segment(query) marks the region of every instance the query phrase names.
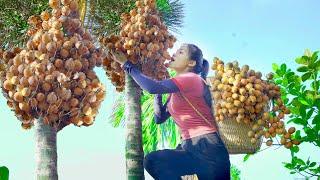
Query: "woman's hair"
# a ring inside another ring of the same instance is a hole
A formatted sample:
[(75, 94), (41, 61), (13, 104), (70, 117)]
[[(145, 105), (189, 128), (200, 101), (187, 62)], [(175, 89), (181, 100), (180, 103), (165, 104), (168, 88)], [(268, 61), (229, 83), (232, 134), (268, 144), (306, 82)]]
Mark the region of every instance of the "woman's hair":
[[(209, 62), (205, 59), (203, 57), (202, 51), (196, 45), (192, 44), (187, 44), (188, 49), (189, 53), (189, 59), (196, 61), (196, 65), (194, 67), (192, 71), (197, 74), (200, 74), (203, 79), (206, 80), (208, 74), (209, 68)], [(211, 109), (212, 109), (212, 99), (209, 87), (205, 83), (204, 85), (204, 97), (206, 102)]]

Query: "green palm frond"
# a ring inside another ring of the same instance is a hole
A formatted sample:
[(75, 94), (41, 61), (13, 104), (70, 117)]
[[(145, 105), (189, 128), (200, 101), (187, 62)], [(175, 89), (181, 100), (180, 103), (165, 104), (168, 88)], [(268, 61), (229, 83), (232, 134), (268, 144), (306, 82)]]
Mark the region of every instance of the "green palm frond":
[(121, 94), (120, 93), (116, 99), (115, 103), (113, 105), (112, 109), (112, 113), (108, 118), (109, 122), (111, 123), (113, 127), (119, 127), (121, 124), (121, 127), (124, 127), (125, 123), (125, 118), (124, 113), (125, 110), (124, 97), (122, 93)]
[[(141, 103), (142, 113), (141, 117), (142, 121), (143, 148), (145, 153), (148, 153), (152, 151), (156, 150), (160, 147), (164, 147), (168, 146), (173, 149), (180, 141), (180, 137), (179, 132), (176, 125), (171, 117), (164, 123), (157, 125), (154, 120), (154, 115), (153, 102), (154, 96), (144, 91), (141, 97)], [(116, 102), (113, 106), (113, 113), (109, 116), (109, 120), (113, 127), (119, 127), (120, 125), (124, 126), (125, 122), (124, 113), (125, 104), (124, 103), (124, 98), (121, 93), (117, 98)], [(168, 94), (163, 95), (163, 104), (165, 103), (168, 97)], [(169, 70), (169, 74), (172, 76), (175, 76), (175, 72)]]
[[(135, 7), (135, 0), (88, 0), (88, 6), (87, 10), (88, 12), (85, 21), (85, 25), (93, 34), (98, 35), (118, 34), (120, 30), (120, 21), (121, 23), (120, 17), (122, 13), (127, 13)], [(183, 5), (180, 0), (157, 0), (157, 6), (160, 13), (161, 18), (168, 27), (168, 28), (174, 32), (178, 32), (178, 29), (182, 27), (183, 21)]]
[(48, 4), (48, 0), (1, 0), (0, 3), (0, 48), (9, 49), (16, 46), (24, 46), (29, 37), (26, 35), (27, 29), (28, 31), (29, 26), (27, 22), (29, 17), (33, 15), (39, 15), (43, 11), (49, 8)]
[(145, 92), (144, 91), (141, 102), (142, 106), (142, 126), (143, 148), (145, 153), (148, 153), (154, 150), (156, 150), (159, 142), (158, 133), (159, 129), (157, 124), (154, 121), (154, 116), (153, 99), (153, 95)]
[[(150, 109), (144, 109), (147, 111), (143, 111), (144, 116), (143, 117), (143, 133), (144, 151), (147, 153), (162, 148), (168, 147), (173, 148), (177, 146), (177, 145), (180, 141), (180, 137), (178, 129), (174, 121), (171, 116), (165, 123), (158, 125), (157, 125), (154, 120), (154, 115), (153, 106), (150, 106)], [(168, 96), (169, 95), (164, 95), (164, 100), (165, 102)], [(153, 104), (153, 96), (147, 101), (152, 101)]]
[[(180, 135), (177, 126), (171, 116), (167, 121), (166, 124), (162, 124), (160, 125), (161, 131), (161, 136), (163, 140), (163, 142), (166, 142), (168, 147), (173, 148), (177, 146), (177, 145), (180, 141)], [(163, 146), (165, 146), (164, 143)]]
[[(24, 46), (28, 37), (25, 35), (29, 27), (27, 23), (28, 18), (33, 15), (39, 15), (43, 10), (49, 9), (48, 0), (1, 0), (0, 5), (0, 47), (7, 49), (16, 46)], [(117, 33), (120, 29), (120, 15), (125, 12), (129, 12), (135, 5), (135, 0), (87, 0), (86, 5), (85, 21), (84, 24), (87, 29), (89, 29), (92, 34), (97, 35)], [(178, 32), (178, 29), (182, 27), (183, 17), (183, 5), (180, 0), (157, 0), (157, 5), (162, 19), (171, 31)]]
[(134, 6), (135, 1), (131, 0), (89, 0), (89, 7), (88, 11), (89, 11), (88, 15), (85, 20), (85, 25), (91, 32), (92, 33), (96, 35), (102, 35), (118, 33), (120, 30), (120, 17), (122, 13), (126, 13), (130, 11)]
[(184, 4), (179, 0), (158, 0), (157, 3), (161, 18), (164, 23), (168, 26), (169, 30), (170, 30), (176, 33), (179, 33), (179, 30), (182, 26), (183, 28), (184, 8)]
[(143, 147), (144, 151), (146, 154), (151, 152), (152, 151), (156, 150), (159, 142), (158, 133), (158, 125), (155, 124), (153, 120), (154, 115), (150, 115), (152, 116), (148, 117), (153, 119), (144, 119), (142, 123), (143, 123), (142, 126), (143, 127), (142, 129)]
[[(179, 136), (178, 130), (171, 116), (164, 124), (157, 125), (154, 120), (153, 99), (153, 95), (148, 93), (144, 93), (141, 99), (142, 107), (142, 124), (143, 144), (144, 152), (147, 153), (158, 149), (159, 143), (163, 147), (167, 145), (172, 148), (176, 147), (176, 146), (180, 139), (180, 134)], [(124, 112), (124, 104), (123, 97), (119, 96), (113, 107), (113, 113), (109, 116), (109, 120), (113, 127), (123, 127), (125, 123)], [(164, 101), (166, 100), (166, 96), (164, 96)]]
[[(160, 148), (165, 148), (163, 147), (169, 146), (170, 148), (174, 148), (180, 141), (180, 136), (176, 125), (171, 117), (164, 123), (157, 125), (154, 120), (154, 116), (153, 101), (154, 97), (151, 94), (144, 92), (142, 98), (141, 102), (142, 106), (142, 113), (143, 138), (144, 152), (147, 153), (154, 151)], [(163, 94), (163, 104), (167, 101), (168, 95), (169, 94), (165, 94), (164, 96)], [(169, 74), (174, 77), (175, 73), (175, 72), (169, 70)]]

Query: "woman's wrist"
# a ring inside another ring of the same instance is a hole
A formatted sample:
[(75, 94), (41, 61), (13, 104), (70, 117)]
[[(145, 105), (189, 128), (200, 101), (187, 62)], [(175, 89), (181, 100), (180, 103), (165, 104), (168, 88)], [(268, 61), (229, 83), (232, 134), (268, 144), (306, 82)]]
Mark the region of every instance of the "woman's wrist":
[(125, 68), (130, 61), (126, 60), (125, 62), (121, 64), (121, 68), (124, 69), (125, 69)]

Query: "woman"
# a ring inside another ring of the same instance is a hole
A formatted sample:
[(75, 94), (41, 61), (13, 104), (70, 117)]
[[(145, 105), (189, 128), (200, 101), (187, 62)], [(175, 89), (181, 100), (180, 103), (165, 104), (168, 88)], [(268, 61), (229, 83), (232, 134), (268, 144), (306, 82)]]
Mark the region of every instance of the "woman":
[[(169, 79), (160, 81), (156, 81), (144, 75), (130, 62), (126, 58), (123, 54), (114, 52), (111, 53), (114, 59), (121, 64), (123, 69), (145, 90), (152, 94), (156, 94), (154, 103), (155, 115), (155, 120), (157, 124), (164, 123), (171, 115), (179, 128), (182, 140), (176, 149), (166, 149), (152, 152), (147, 155), (144, 160), (144, 167), (154, 179), (167, 180), (174, 180), (181, 179), (180, 177), (186, 175), (196, 174), (200, 180), (219, 180), (230, 179), (230, 164), (228, 152), (218, 133), (218, 128), (213, 118), (211, 96), (208, 86), (204, 82), (208, 73), (209, 65), (208, 61), (203, 58), (202, 51), (196, 46), (192, 44), (183, 44), (172, 57), (169, 67), (177, 72), (176, 77)], [(171, 93), (166, 103), (162, 106), (162, 94)], [(189, 104), (187, 100), (183, 98), (182, 94), (189, 100), (192, 105)], [(202, 116), (194, 110), (197, 109), (202, 115)], [(206, 121), (205, 118), (212, 121)]]

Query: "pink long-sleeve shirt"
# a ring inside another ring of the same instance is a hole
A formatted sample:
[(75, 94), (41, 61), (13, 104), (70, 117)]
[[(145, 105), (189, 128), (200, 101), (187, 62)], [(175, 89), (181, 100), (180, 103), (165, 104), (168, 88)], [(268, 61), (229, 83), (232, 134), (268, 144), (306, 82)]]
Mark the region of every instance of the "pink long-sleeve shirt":
[(214, 132), (218, 131), (217, 130), (216, 126), (212, 123), (209, 125), (190, 105), (181, 95), (180, 93), (183, 93), (198, 111), (208, 120), (212, 122), (214, 118), (211, 110), (209, 106), (207, 105), (203, 96), (204, 90), (204, 86), (203, 79), (197, 74), (192, 72), (188, 72), (177, 76), (171, 79), (177, 86), (179, 88), (180, 92), (170, 94), (170, 99), (168, 103), (168, 110), (178, 126), (179, 127), (181, 136), (183, 140), (191, 138), (197, 136)]

